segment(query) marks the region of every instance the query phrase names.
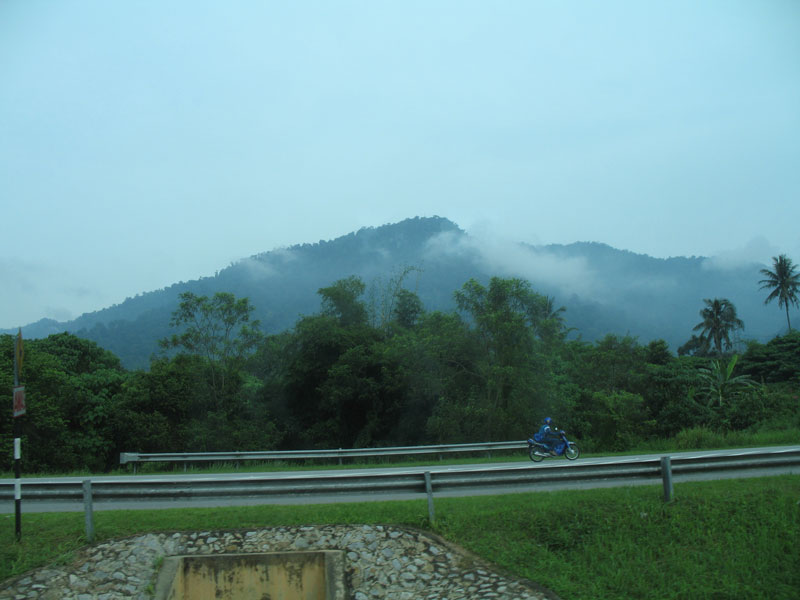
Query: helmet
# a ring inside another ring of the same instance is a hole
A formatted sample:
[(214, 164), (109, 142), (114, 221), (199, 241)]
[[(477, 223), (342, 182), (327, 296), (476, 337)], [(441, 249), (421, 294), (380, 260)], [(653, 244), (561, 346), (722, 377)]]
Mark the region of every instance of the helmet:
[(551, 423), (552, 419), (550, 417), (546, 417), (544, 420), (544, 423), (549, 425)]

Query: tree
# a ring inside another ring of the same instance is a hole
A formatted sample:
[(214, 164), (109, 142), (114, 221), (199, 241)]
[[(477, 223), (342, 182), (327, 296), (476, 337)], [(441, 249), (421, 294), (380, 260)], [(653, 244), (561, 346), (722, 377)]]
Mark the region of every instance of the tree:
[[(23, 376), (26, 389), (27, 412), (23, 422), (26, 472), (67, 471), (79, 469), (100, 470), (110, 468), (118, 458), (113, 446), (113, 419), (117, 409), (117, 399), (130, 376), (122, 369), (118, 358), (93, 342), (68, 333), (58, 333), (43, 339), (27, 341)], [(12, 336), (0, 336), (0, 399), (7, 398), (10, 406), (11, 379), (14, 341)], [(0, 413), (0, 450), (8, 450), (11, 439), (11, 410)], [(9, 466), (3, 461), (12, 453), (4, 453), (0, 458), (0, 468)]]
[(220, 401), (226, 390), (226, 383), (232, 374), (242, 367), (244, 359), (254, 350), (263, 337), (258, 329), (259, 321), (251, 321), (250, 317), (254, 309), (247, 298), (237, 299), (232, 293), (218, 292), (210, 299), (205, 296), (198, 296), (190, 292), (180, 294), (180, 307), (173, 313), (170, 326), (183, 328), (182, 332), (159, 342), (163, 348), (183, 348), (191, 354), (195, 354), (204, 358), (210, 374), (212, 388), (216, 400)]
[[(304, 447), (350, 447), (357, 442), (369, 443), (373, 440), (370, 431), (360, 435), (368, 421), (374, 423), (380, 410), (382, 366), (378, 353), (373, 351), (373, 346), (380, 338), (379, 332), (368, 323), (368, 314), (365, 304), (360, 299), (366, 287), (360, 278), (352, 276), (317, 290), (323, 301), (320, 314), (302, 317), (297, 323), (284, 349), (284, 357), (286, 368), (279, 410), (287, 415), (287, 445)], [(375, 406), (377, 411), (374, 415), (367, 415)]]
[[(405, 327), (411, 327), (414, 321), (422, 311), (422, 304), (416, 293), (404, 288), (404, 282), (410, 274), (416, 272), (418, 277), (422, 271), (419, 267), (405, 266), (393, 275), (385, 285), (378, 276), (371, 285), (369, 294), (370, 298), (369, 313), (373, 326), (384, 331), (388, 331), (395, 320), (405, 321), (400, 324)], [(412, 306), (408, 302), (413, 302), (417, 306)], [(404, 318), (409, 316), (410, 322)]]
[(614, 392), (621, 390), (629, 390), (645, 364), (644, 357), (644, 351), (635, 338), (627, 335), (623, 337), (608, 333), (602, 340), (598, 340), (593, 347), (589, 345), (581, 349), (582, 343), (573, 344), (573, 348), (579, 352), (583, 350), (578, 360), (574, 360), (572, 366), (574, 370), (573, 380), (585, 388), (593, 390)]
[(567, 329), (565, 325), (563, 314), (567, 309), (563, 306), (556, 308), (555, 302), (555, 298), (546, 295), (540, 305), (539, 316), (535, 321), (534, 326), (536, 335), (541, 339), (548, 342), (558, 341), (563, 340), (572, 329)]
[(363, 281), (357, 276), (351, 276), (344, 279), (339, 280), (330, 286), (318, 289), (318, 293), (322, 298), (322, 314), (335, 317), (343, 327), (358, 325), (363, 325), (367, 323), (367, 310), (365, 304), (360, 299), (364, 292), (366, 287)]
[(756, 387), (755, 382), (745, 375), (733, 376), (733, 371), (738, 360), (738, 355), (734, 355), (725, 367), (717, 360), (712, 360), (709, 367), (703, 367), (699, 369), (699, 374), (705, 385), (709, 406), (716, 402), (722, 408), (723, 403), (741, 394), (744, 390)]
[(417, 294), (405, 289), (400, 289), (397, 293), (397, 298), (393, 310), (395, 322), (402, 327), (407, 328), (411, 328), (415, 326), (423, 313), (424, 309), (422, 302)]
[[(458, 307), (474, 325), (473, 337), (476, 350), (474, 363), (464, 363), (465, 370), (470, 377), (476, 377), (481, 383), (464, 402), (474, 401), (486, 411), (485, 431), (490, 439), (519, 434), (525, 423), (534, 422), (536, 411), (542, 409), (547, 401), (550, 380), (549, 353), (543, 352), (545, 341), (541, 327), (542, 323), (553, 323), (552, 306), (548, 309), (547, 298), (533, 291), (528, 282), (517, 278), (507, 279), (492, 277), (487, 288), (472, 278), (453, 294)], [(546, 328), (545, 337), (558, 330)]]
[(696, 335), (692, 335), (690, 339), (677, 349), (678, 356), (692, 356), (703, 357), (707, 356), (709, 349), (707, 340), (702, 339)]
[(724, 341), (725, 349), (729, 350), (731, 346), (730, 334), (735, 330), (744, 328), (744, 323), (737, 317), (735, 305), (726, 299), (715, 298), (714, 300), (704, 299), (706, 306), (699, 313), (702, 319), (692, 330), (701, 332), (699, 340), (704, 347), (708, 347), (712, 342), (718, 356), (722, 355)]
[(646, 348), (646, 362), (651, 364), (660, 365), (666, 365), (671, 361), (672, 357), (669, 346), (665, 340), (661, 339), (657, 339), (650, 342)]
[(759, 289), (771, 289), (770, 293), (765, 300), (765, 305), (777, 298), (779, 307), (785, 307), (788, 328), (791, 333), (791, 325), (789, 315), (789, 304), (800, 306), (798, 299), (798, 291), (800, 291), (800, 273), (796, 273), (796, 265), (784, 254), (773, 258), (773, 271), (761, 268), (760, 273), (767, 278), (758, 282), (762, 285)]
[(698, 373), (699, 366), (707, 364), (704, 359), (689, 357), (676, 359), (672, 358), (665, 364), (653, 364), (648, 360), (636, 389), (631, 390), (640, 394), (643, 398), (648, 411), (648, 418), (652, 420), (652, 429), (641, 432), (662, 437), (670, 437), (676, 435), (682, 429), (707, 423), (712, 417), (712, 412), (705, 404), (700, 404), (693, 399), (702, 383)]
[(606, 392), (607, 391), (583, 392), (578, 402), (574, 416), (583, 435), (603, 450), (622, 451), (630, 449), (640, 438), (642, 425), (646, 420), (646, 409), (644, 401), (640, 395), (621, 390)]
[(777, 337), (764, 344), (753, 340), (749, 342), (747, 350), (742, 357), (742, 370), (755, 380), (767, 383), (787, 383), (796, 388), (800, 380), (800, 331), (796, 330), (789, 334)]

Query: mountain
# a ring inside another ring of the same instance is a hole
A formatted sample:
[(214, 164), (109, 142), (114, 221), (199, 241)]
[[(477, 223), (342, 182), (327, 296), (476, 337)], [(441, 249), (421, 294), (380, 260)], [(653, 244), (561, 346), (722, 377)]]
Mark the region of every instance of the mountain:
[(38, 338), (65, 330), (92, 340), (115, 353), (127, 368), (147, 368), (151, 354), (158, 351), (157, 340), (172, 334), (169, 321), (183, 291), (207, 296), (223, 290), (250, 299), (265, 331), (275, 333), (292, 327), (299, 316), (319, 311), (318, 289), (350, 275), (359, 275), (368, 286), (367, 300), (380, 297), (381, 290), (406, 270), (404, 286), (418, 293), (427, 310), (454, 310), (453, 292), (473, 277), (485, 283), (491, 276), (520, 277), (529, 280), (536, 291), (554, 297), (557, 306), (566, 306), (566, 324), (585, 340), (592, 341), (611, 333), (637, 336), (642, 344), (658, 338), (666, 340), (674, 350), (691, 337), (705, 298), (727, 298), (734, 303), (747, 329), (739, 337), (766, 341), (785, 330), (784, 313), (774, 305), (763, 306), (764, 292), (758, 289), (760, 264), (724, 268), (704, 257), (655, 258), (592, 242), (542, 246), (471, 236), (443, 217), (415, 218), (394, 224), (365, 228), (334, 240), (277, 249), (240, 260), (215, 275), (173, 285), (165, 289), (143, 293), (111, 307), (63, 323), (47, 319), (22, 327), (25, 338)]

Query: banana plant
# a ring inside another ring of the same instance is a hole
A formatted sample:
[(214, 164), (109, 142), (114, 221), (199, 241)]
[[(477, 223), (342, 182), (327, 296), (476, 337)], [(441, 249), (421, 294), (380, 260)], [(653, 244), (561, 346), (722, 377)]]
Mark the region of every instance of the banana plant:
[(738, 360), (738, 355), (733, 355), (724, 367), (719, 360), (712, 360), (709, 367), (701, 367), (699, 370), (701, 378), (704, 382), (708, 400), (709, 407), (716, 401), (720, 407), (728, 400), (740, 394), (747, 389), (755, 388), (759, 385), (746, 375), (733, 376), (734, 369)]

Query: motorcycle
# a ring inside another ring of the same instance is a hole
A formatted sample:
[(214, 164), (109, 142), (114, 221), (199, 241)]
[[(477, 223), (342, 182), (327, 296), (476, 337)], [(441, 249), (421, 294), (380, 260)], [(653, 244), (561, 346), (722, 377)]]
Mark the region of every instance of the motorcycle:
[(566, 433), (562, 430), (558, 430), (554, 432), (560, 437), (560, 441), (556, 442), (550, 442), (550, 451), (545, 447), (541, 434), (537, 433), (527, 440), (528, 446), (528, 453), (531, 460), (535, 462), (541, 462), (545, 457), (558, 456), (563, 456), (569, 460), (576, 460), (580, 455), (580, 450), (576, 443), (567, 440)]

